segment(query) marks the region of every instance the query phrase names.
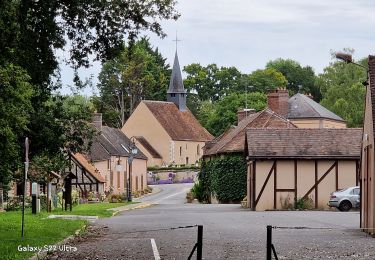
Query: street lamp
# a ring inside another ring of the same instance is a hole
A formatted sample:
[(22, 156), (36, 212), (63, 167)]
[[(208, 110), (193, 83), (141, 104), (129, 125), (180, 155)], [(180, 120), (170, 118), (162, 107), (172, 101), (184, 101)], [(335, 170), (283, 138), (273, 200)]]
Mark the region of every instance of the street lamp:
[(130, 154), (128, 158), (129, 168), (129, 184), (128, 201), (131, 202), (132, 202), (132, 162), (135, 156), (138, 152), (138, 150), (135, 144), (135, 137), (131, 137), (130, 139), (129, 148), (131, 153)]
[(344, 53), (340, 52), (336, 52), (338, 53), (335, 53), (335, 57), (340, 60), (344, 61), (346, 63), (351, 63), (362, 68), (366, 70), (367, 76), (367, 77), (366, 81), (362, 83), (365, 87), (366, 86), (368, 85), (368, 79), (369, 75), (368, 74), (369, 72), (367, 67), (353, 61), (352, 56), (351, 54)]

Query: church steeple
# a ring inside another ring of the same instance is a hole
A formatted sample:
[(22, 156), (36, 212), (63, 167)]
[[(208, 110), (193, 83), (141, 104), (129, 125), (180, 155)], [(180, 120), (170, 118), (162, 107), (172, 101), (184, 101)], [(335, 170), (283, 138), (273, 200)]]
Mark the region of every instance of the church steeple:
[(186, 91), (183, 84), (182, 78), (181, 71), (178, 59), (177, 50), (176, 50), (173, 67), (168, 91), (167, 92), (167, 101), (175, 103), (181, 112), (182, 111), (186, 110)]

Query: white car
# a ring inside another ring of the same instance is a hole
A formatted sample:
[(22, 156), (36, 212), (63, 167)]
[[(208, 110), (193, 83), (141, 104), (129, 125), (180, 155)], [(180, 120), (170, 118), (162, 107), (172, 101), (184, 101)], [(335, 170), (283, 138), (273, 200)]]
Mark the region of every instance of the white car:
[(328, 205), (331, 207), (335, 207), (339, 209), (341, 211), (348, 211), (352, 208), (358, 208), (360, 205), (360, 190), (359, 186), (354, 186), (356, 187), (351, 187), (336, 191), (331, 193), (331, 194)]

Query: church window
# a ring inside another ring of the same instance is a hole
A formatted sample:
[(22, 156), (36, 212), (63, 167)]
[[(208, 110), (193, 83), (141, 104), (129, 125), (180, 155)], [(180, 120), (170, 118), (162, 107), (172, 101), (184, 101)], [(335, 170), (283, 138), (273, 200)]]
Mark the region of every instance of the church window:
[(198, 143), (197, 148), (197, 155), (200, 155), (200, 145)]
[(189, 159), (190, 158), (186, 157), (186, 165), (190, 164), (189, 163)]
[(180, 156), (182, 156), (182, 146), (180, 146)]
[(118, 170), (117, 175), (117, 188), (120, 188), (120, 173)]

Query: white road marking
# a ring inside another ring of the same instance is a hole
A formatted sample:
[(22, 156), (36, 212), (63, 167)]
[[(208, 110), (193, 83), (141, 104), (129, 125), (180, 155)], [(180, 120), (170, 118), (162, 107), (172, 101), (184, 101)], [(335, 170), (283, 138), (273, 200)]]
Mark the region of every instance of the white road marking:
[(151, 242), (152, 247), (155, 260), (159, 260), (161, 259), (159, 254), (155, 240), (154, 240), (152, 237)]
[(165, 197), (156, 201), (156, 203), (158, 203), (162, 201), (171, 197), (173, 197), (180, 194), (185, 193), (189, 190), (191, 189), (189, 188), (185, 188), (184, 190), (173, 194)]

